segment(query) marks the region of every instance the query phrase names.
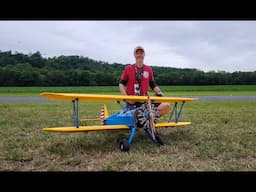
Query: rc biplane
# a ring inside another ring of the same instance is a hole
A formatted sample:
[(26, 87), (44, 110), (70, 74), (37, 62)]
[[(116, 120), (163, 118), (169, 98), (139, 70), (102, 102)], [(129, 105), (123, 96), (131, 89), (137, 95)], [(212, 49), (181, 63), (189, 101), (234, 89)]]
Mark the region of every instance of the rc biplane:
[[(119, 147), (121, 151), (129, 151), (131, 145), (135, 134), (137, 130), (143, 128), (146, 132), (149, 137), (155, 144), (160, 145), (164, 144), (163, 140), (158, 133), (156, 128), (169, 127), (175, 127), (182, 126), (191, 125), (191, 122), (179, 122), (180, 117), (183, 109), (186, 102), (197, 100), (197, 98), (173, 97), (168, 97), (150, 96), (149, 94), (146, 96), (135, 96), (113, 95), (86, 94), (64, 93), (42, 92), (40, 95), (48, 99), (53, 100), (68, 101), (72, 101), (73, 105), (73, 110), (74, 126), (68, 127), (61, 127), (43, 128), (44, 131), (50, 132), (67, 133), (84, 132), (95, 131), (118, 130), (130, 130), (130, 134), (128, 138), (122, 139), (119, 143)], [(142, 104), (139, 108), (134, 109), (134, 114), (132, 112), (133, 110), (126, 110), (125, 107), (121, 108), (121, 111), (115, 114), (110, 115), (105, 104), (101, 108), (100, 123), (99, 125), (95, 125), (79, 126), (79, 118), (78, 105), (79, 101), (84, 102), (115, 102), (119, 103), (123, 101), (131, 101), (138, 102)], [(158, 122), (156, 114), (156, 108), (154, 108), (154, 103), (160, 103), (164, 102), (172, 104), (172, 106), (168, 116), (168, 122)]]

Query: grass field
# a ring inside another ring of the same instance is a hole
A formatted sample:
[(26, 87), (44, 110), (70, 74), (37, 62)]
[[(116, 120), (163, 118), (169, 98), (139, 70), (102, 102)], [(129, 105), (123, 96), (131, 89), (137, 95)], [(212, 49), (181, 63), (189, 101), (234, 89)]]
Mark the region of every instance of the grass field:
[[(53, 171), (238, 171), (256, 170), (256, 100), (253, 101), (198, 101), (187, 103), (183, 112), (181, 120), (186, 121), (193, 121), (191, 126), (172, 128), (166, 128), (158, 129), (165, 139), (166, 145), (158, 147), (152, 143), (143, 131), (136, 132), (135, 139), (128, 153), (121, 153), (117, 144), (118, 139), (128, 136), (128, 131), (113, 131), (66, 134), (50, 133), (41, 131), (43, 127), (67, 126), (73, 124), (71, 103), (65, 102), (58, 102), (0, 103), (0, 171)], [(80, 113), (80, 117), (88, 116), (93, 117), (99, 116), (99, 110), (102, 103), (81, 103), (79, 107)], [(107, 103), (111, 113), (119, 111), (119, 106), (114, 103)]]
[[(121, 153), (118, 147), (118, 140), (124, 137), (128, 137), (129, 131), (112, 131), (65, 134), (43, 132), (42, 128), (46, 127), (69, 126), (73, 125), (72, 112), (72, 104), (68, 102), (0, 102), (0, 171), (249, 171), (254, 171), (256, 167), (256, 101), (202, 101), (198, 100), (186, 104), (180, 121), (192, 121), (192, 125), (184, 127), (158, 129), (164, 138), (166, 145), (159, 147), (153, 144), (142, 130), (136, 133), (133, 143), (128, 153)], [(177, 86), (161, 87), (166, 96), (220, 95), (256, 95), (256, 85), (252, 86)], [(0, 87), (0, 96), (39, 96), (39, 93), (46, 91), (59, 92), (94, 93), (103, 94), (119, 94), (118, 87)], [(79, 117), (99, 117), (102, 103), (79, 103)], [(112, 102), (106, 103), (111, 114), (119, 111), (120, 106)], [(81, 122), (83, 126), (100, 122)]]
[[(160, 86), (163, 93), (167, 96), (186, 96), (209, 95), (256, 95), (256, 85), (221, 85), (217, 86)], [(0, 96), (38, 96), (42, 92), (61, 92), (82, 93), (86, 93), (109, 94), (119, 94), (118, 86), (84, 86), (82, 87), (0, 87)]]

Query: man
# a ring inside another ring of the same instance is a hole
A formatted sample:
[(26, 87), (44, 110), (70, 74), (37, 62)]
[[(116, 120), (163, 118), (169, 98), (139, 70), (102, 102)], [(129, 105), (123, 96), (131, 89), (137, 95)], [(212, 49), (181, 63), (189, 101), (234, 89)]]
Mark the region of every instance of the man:
[[(120, 79), (119, 86), (120, 92), (124, 95), (147, 95), (149, 86), (155, 92), (157, 96), (163, 96), (163, 94), (160, 89), (155, 83), (152, 68), (144, 63), (145, 51), (143, 47), (139, 46), (134, 49), (135, 64), (132, 64), (126, 67), (125, 68), (121, 76), (121, 81)], [(170, 110), (170, 104), (168, 103), (160, 103), (157, 109), (159, 117), (169, 112)], [(127, 101), (127, 107), (135, 106), (138, 107), (137, 103), (131, 101)]]

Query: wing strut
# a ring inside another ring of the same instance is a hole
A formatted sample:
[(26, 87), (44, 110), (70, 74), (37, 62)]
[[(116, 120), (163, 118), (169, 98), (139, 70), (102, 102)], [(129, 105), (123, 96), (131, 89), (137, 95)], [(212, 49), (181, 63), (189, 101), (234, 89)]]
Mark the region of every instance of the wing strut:
[(77, 98), (74, 100), (72, 100), (73, 104), (73, 108), (74, 120), (74, 126), (77, 128), (79, 128), (79, 124), (78, 113), (78, 103), (79, 99)]
[(171, 122), (171, 120), (173, 116), (173, 114), (175, 114), (174, 118), (176, 119), (174, 119), (177, 124), (179, 121), (179, 119), (181, 115), (181, 113), (184, 107), (185, 103), (185, 102), (184, 100), (181, 104), (180, 108), (178, 110), (178, 104), (176, 101), (173, 108), (169, 116), (168, 121), (169, 122)]

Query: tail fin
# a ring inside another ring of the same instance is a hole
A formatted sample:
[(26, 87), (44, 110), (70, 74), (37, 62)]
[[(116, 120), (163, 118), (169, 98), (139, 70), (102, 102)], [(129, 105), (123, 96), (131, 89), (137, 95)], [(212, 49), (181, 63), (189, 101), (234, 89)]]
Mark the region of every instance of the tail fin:
[(101, 124), (102, 126), (104, 123), (104, 121), (109, 115), (106, 105), (104, 104), (101, 108), (100, 118)]

